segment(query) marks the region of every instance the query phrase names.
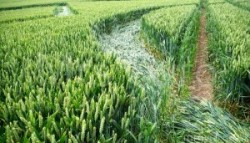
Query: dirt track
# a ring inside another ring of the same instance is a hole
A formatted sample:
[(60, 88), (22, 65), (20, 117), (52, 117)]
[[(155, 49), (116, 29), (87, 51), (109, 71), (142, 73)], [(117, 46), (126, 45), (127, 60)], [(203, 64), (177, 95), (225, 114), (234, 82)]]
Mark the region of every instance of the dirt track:
[(190, 90), (193, 98), (198, 99), (208, 100), (212, 100), (213, 89), (212, 86), (211, 79), (211, 75), (209, 71), (207, 62), (208, 58), (207, 42), (206, 27), (206, 11), (203, 7), (200, 19), (200, 30), (199, 34), (198, 47), (195, 60), (195, 67), (193, 73), (193, 80), (190, 87)]

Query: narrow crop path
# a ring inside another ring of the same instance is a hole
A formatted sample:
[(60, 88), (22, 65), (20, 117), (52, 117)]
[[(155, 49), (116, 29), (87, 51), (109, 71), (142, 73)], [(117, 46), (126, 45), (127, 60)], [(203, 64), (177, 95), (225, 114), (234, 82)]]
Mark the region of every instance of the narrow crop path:
[(204, 7), (201, 12), (200, 23), (200, 31), (199, 36), (198, 47), (195, 60), (195, 66), (193, 74), (193, 79), (190, 88), (191, 93), (193, 98), (200, 100), (212, 100), (213, 89), (212, 86), (211, 79), (211, 75), (209, 71), (207, 62), (208, 58), (207, 42), (206, 27), (206, 11)]

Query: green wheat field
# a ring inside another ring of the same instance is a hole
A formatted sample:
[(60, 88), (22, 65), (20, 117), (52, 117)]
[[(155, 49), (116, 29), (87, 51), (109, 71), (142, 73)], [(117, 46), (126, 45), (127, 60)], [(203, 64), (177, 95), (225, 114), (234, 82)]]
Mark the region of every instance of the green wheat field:
[[(54, 0), (0, 0), (0, 143), (7, 143), (112, 143), (250, 143), (250, 0), (132, 0), (120, 1)], [(202, 14), (206, 17), (205, 27), (207, 39), (208, 67), (211, 74), (211, 83), (213, 90), (212, 100), (195, 100), (190, 89), (193, 78), (199, 40)]]

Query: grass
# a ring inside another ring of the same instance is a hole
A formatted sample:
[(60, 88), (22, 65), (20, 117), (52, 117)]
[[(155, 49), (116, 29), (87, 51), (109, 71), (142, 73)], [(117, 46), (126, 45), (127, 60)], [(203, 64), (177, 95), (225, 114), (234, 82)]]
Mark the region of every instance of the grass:
[[(209, 5), (207, 18), (208, 18), (207, 30), (208, 32), (208, 40), (210, 56), (210, 62), (213, 67), (214, 77), (213, 77), (215, 93), (215, 98), (217, 101), (222, 103), (223, 107), (228, 107), (230, 111), (234, 111), (236, 107), (240, 108), (236, 111), (240, 113), (232, 113), (235, 115), (246, 114), (240, 117), (241, 118), (245, 116), (249, 116), (249, 112), (246, 112), (249, 96), (249, 69), (250, 71), (249, 62), (250, 61), (249, 54), (249, 39), (249, 35), (246, 30), (248, 27), (248, 18), (247, 20), (248, 11), (239, 8), (227, 3), (223, 3), (225, 4)], [(230, 13), (234, 10), (234, 14)], [(232, 30), (237, 28), (237, 31)], [(244, 107), (241, 111), (241, 107)]]
[(23, 9), (12, 10), (4, 11), (0, 11), (0, 18), (1, 16), (0, 22), (3, 23), (7, 23), (15, 21), (23, 21), (33, 19), (40, 18), (44, 17), (42, 18), (50, 17), (54, 16), (54, 9), (57, 7), (55, 6), (51, 6), (47, 7), (35, 7)]
[(205, 142), (203, 143), (209, 142), (224, 143), (222, 142), (233, 143), (247, 143), (250, 138), (250, 125), (246, 123), (243, 123), (234, 117), (226, 111), (209, 102), (204, 102), (198, 103), (194, 101), (190, 100), (183, 101), (179, 100), (175, 100), (170, 103), (166, 106), (170, 106), (168, 112), (169, 112), (167, 117), (163, 119), (162, 127), (165, 133), (160, 138), (168, 137), (162, 141), (175, 142)]

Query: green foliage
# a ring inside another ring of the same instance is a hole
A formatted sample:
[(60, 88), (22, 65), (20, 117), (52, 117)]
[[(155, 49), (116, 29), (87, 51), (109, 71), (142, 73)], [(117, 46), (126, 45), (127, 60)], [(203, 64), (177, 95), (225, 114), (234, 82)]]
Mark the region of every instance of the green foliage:
[(20, 21), (29, 20), (27, 19), (44, 18), (54, 16), (54, 14), (53, 12), (55, 8), (55, 6), (51, 6), (47, 7), (40, 7), (30, 8), (14, 10), (0, 11), (0, 18), (1, 16), (0, 22), (7, 22)]
[[(137, 1), (132, 3), (124, 2), (121, 6), (116, 2), (112, 2), (105, 6), (105, 2), (91, 3), (85, 3), (75, 7), (76, 2), (69, 5), (79, 10), (79, 15), (65, 18), (51, 18), (21, 22), (17, 22), (1, 24), (0, 36), (1, 46), (1, 51), (0, 55), (1, 61), (0, 119), (1, 127), (0, 126), (1, 141), (12, 142), (92, 142), (152, 142), (156, 139), (155, 135), (156, 123), (154, 122), (160, 114), (156, 114), (151, 123), (149, 119), (151, 111), (155, 111), (159, 109), (160, 102), (159, 98), (152, 96), (155, 100), (155, 107), (151, 109), (148, 103), (152, 103), (149, 93), (145, 94), (143, 87), (139, 86), (134, 77), (117, 61), (115, 57), (104, 54), (100, 49), (92, 32), (92, 28), (95, 24), (100, 23), (108, 19), (116, 23), (116, 15), (125, 14), (131, 11), (146, 11), (144, 9), (165, 4), (165, 2), (159, 1), (159, 3)], [(92, 7), (92, 11), (87, 10)]]
[(209, 43), (210, 59), (214, 68), (214, 77), (216, 97), (221, 100), (231, 101), (242, 102), (249, 99), (250, 90), (249, 89), (250, 58), (250, 54), (249, 48), (250, 44), (249, 39), (250, 39), (249, 28), (249, 20), (248, 18), (249, 12), (245, 11), (226, 3), (227, 4), (209, 5), (208, 23), (207, 27), (209, 32)]
[(194, 4), (190, 6), (174, 7), (169, 8), (165, 8), (158, 10), (146, 15), (143, 17), (142, 26), (143, 31), (148, 35), (148, 40), (146, 41), (149, 41), (149, 39), (155, 40), (154, 44), (155, 43), (159, 43), (158, 50), (166, 56), (170, 56), (174, 58), (176, 55), (176, 51), (178, 47), (180, 40), (180, 35), (182, 31), (182, 28), (184, 28), (185, 22), (191, 15), (192, 12), (195, 8)]
[(250, 137), (250, 127), (245, 123), (240, 123), (237, 119), (227, 112), (223, 110), (208, 102), (204, 102), (198, 103), (192, 100), (188, 101), (181, 101), (177, 99), (172, 101), (169, 105), (172, 110), (169, 110), (169, 116), (165, 118), (165, 123), (163, 123), (164, 128), (166, 133), (169, 133), (161, 138), (166, 142), (183, 142), (198, 143), (196, 142), (204, 143), (208, 143), (212, 142), (221, 143), (227, 142), (228, 143), (244, 143), (249, 141)]
[(224, 3), (227, 1), (225, 0), (207, 0), (209, 4), (213, 4)]
[[(135, 135), (139, 134), (140, 127), (138, 115), (138, 101), (143, 94), (141, 89), (131, 77), (129, 72), (125, 70), (121, 64), (115, 60), (115, 57), (103, 54), (97, 45), (93, 36), (89, 25), (92, 19), (85, 21), (86, 19), (76, 21), (58, 19), (54, 18), (21, 23), (5, 24), (1, 25), (1, 33), (0, 37), (1, 45), (1, 97), (0, 106), (1, 138), (7, 142), (27, 141), (34, 142), (66, 142), (125, 142), (135, 142)], [(98, 18), (102, 18), (100, 13)]]
[(250, 2), (242, 2), (238, 4), (242, 7), (245, 7), (246, 10), (247, 8), (249, 12), (250, 10)]
[[(45, 7), (57, 5), (64, 5), (67, 3), (65, 2), (70, 0), (28, 0), (29, 1), (25, 0), (17, 0), (19, 1), (13, 0), (0, 0), (0, 11), (9, 10), (20, 9), (36, 7)], [(75, 0), (71, 0), (73, 1)]]
[(236, 6), (240, 8), (245, 10), (250, 11), (250, 2), (245, 0), (226, 0), (228, 3), (232, 3), (231, 4)]
[[(198, 4), (198, 0), (177, 1), (173, 0), (166, 1), (160, 0), (155, 1), (85, 2), (71, 0), (66, 3), (79, 14), (69, 17), (53, 17), (20, 22), (4, 23), (0, 24), (0, 80), (0, 142), (155, 142), (163, 140), (172, 141), (197, 141), (195, 137), (211, 137), (218, 133), (220, 138), (204, 140), (208, 142), (233, 141), (245, 141), (248, 137), (249, 130), (238, 123), (226, 113), (208, 104), (198, 104), (191, 102), (170, 103), (169, 97), (173, 98), (176, 93), (187, 97), (186, 90), (182, 89), (189, 80), (193, 62), (196, 44), (198, 21), (199, 14), (198, 9), (194, 4)], [(166, 66), (170, 72), (168, 76), (164, 76), (166, 88), (159, 91), (157, 86), (149, 86), (150, 82), (146, 84), (140, 81), (147, 81), (147, 79), (139, 80), (131, 74), (130, 68), (126, 69), (114, 56), (107, 55), (101, 50), (93, 33), (93, 29), (97, 30), (95, 34), (99, 34), (104, 31), (111, 30), (113, 25), (135, 19), (149, 11), (164, 6), (174, 6), (179, 4), (191, 6), (176, 7), (159, 10), (143, 16), (143, 31), (148, 38), (156, 40), (154, 44), (159, 45), (159, 49), (166, 57)], [(67, 4), (63, 1), (58, 0), (40, 1), (5, 1), (0, 6), (4, 10), (25, 8), (15, 11), (23, 16), (29, 15), (31, 7), (42, 5)], [(232, 69), (245, 69), (246, 62), (244, 66), (236, 60), (236, 68)], [(166, 42), (162, 45), (162, 38), (167, 38), (170, 42)], [(211, 121), (215, 124), (216, 130), (210, 125)], [(221, 128), (227, 130), (224, 134)], [(8, 11), (1, 11), (0, 13), (5, 13)], [(0, 20), (4, 21), (2, 15)], [(239, 59), (244, 61), (244, 57)], [(242, 70), (237, 70), (238, 74)], [(203, 124), (201, 120), (206, 120)], [(7, 13), (12, 16), (16, 15)], [(229, 126), (225, 127), (228, 122)]]
[(185, 6), (166, 8), (155, 11), (143, 16), (142, 24), (143, 34), (146, 39), (146, 41), (156, 46), (158, 51), (160, 51), (165, 58), (171, 60), (172, 63), (174, 63), (171, 68), (177, 72), (177, 77), (178, 81), (176, 89), (179, 95), (185, 96), (189, 95), (187, 93), (188, 90), (186, 85), (191, 81), (191, 71), (194, 63), (194, 59), (196, 46), (196, 40), (198, 35), (199, 15), (198, 8), (194, 5)]
[[(134, 140), (129, 136), (128, 132), (137, 126), (135, 123), (135, 114), (136, 98), (141, 95), (141, 90), (135, 85), (128, 72), (116, 61), (114, 57), (106, 56), (100, 52), (96, 52), (98, 48), (95, 43), (91, 40), (91, 36), (87, 35), (87, 29), (83, 29), (79, 31), (72, 30), (62, 35), (47, 35), (47, 37), (38, 41), (29, 41), (31, 37), (24, 33), (27, 36), (16, 42), (12, 42), (12, 38), (2, 40), (6, 36), (11, 37), (10, 33), (4, 33), (1, 37), (3, 54), (1, 54), (2, 63), (1, 64), (1, 90), (1, 120), (4, 124), (5, 132), (4, 136), (7, 142), (16, 141), (23, 141), (28, 139), (33, 142), (36, 140), (49, 142), (58, 141), (62, 142), (66, 141), (88, 142), (124, 140)], [(26, 29), (20, 32), (30, 31), (30, 29)], [(16, 47), (15, 50), (11, 50), (11, 46)], [(25, 45), (25, 49), (21, 48), (21, 45)], [(72, 43), (71, 36), (75, 39)], [(86, 34), (83, 35), (84, 30)]]

